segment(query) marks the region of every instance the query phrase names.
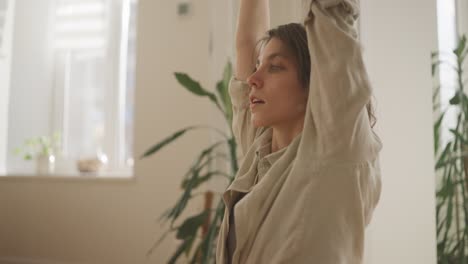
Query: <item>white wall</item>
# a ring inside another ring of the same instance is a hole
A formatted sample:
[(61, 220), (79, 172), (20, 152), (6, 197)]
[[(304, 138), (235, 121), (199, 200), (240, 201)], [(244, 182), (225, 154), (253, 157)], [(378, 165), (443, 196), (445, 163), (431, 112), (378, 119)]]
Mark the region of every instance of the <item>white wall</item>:
[(6, 16), (4, 23), (4, 30), (2, 44), (3, 45), (0, 52), (0, 176), (6, 172), (6, 149), (8, 133), (8, 102), (10, 86), (11, 57), (12, 56), (11, 51), (13, 22), (14, 6), (14, 1), (10, 0), (6, 1), (8, 10)]
[[(181, 178), (196, 153), (212, 139), (203, 132), (189, 135), (150, 159), (136, 161), (135, 180), (121, 180), (74, 178), (65, 179), (21, 177), (0, 178), (0, 263), (6, 259), (38, 259), (48, 263), (99, 263), (126, 264), (163, 263), (178, 244), (170, 238), (162, 244), (160, 250), (149, 258), (145, 257), (147, 250), (163, 231), (155, 220), (178, 196)], [(362, 34), (366, 60), (378, 102), (379, 132), (384, 142), (381, 160), (384, 179), (382, 199), (369, 232), (367, 264), (435, 264), (434, 197), (431, 127), (432, 123), (431, 106), (430, 51), (436, 48), (435, 3), (419, 0), (409, 1), (397, 0), (362, 0)], [(185, 125), (220, 121), (205, 99), (196, 99), (178, 86), (172, 75), (173, 70), (188, 72), (209, 88), (218, 77), (221, 70), (213, 64), (224, 66), (223, 54), (230, 54), (232, 37), (229, 32), (233, 19), (226, 6), (215, 0), (192, 1), (193, 8), (189, 16), (178, 18), (176, 14), (176, 1), (158, 0), (140, 0), (135, 133), (135, 153), (140, 154), (152, 144)], [(280, 16), (273, 19), (273, 24), (283, 23), (292, 12), (280, 9), (284, 0), (274, 1), (273, 12)], [(210, 56), (210, 29), (211, 27), (214, 47)], [(221, 23), (226, 23), (226, 36)], [(195, 203), (193, 209), (199, 207), (202, 203)], [(216, 12), (209, 4), (217, 5)]]
[(430, 67), (430, 53), (437, 49), (436, 26), (436, 2), (424, 0), (407, 1), (403, 0), (361, 0), (362, 18), (361, 24), (362, 38), (368, 71), (375, 90), (378, 112), (378, 129), (384, 144), (381, 159), (383, 178), (383, 190), (381, 200), (369, 231), (368, 250), (368, 264), (427, 264), (436, 263), (435, 222), (435, 179), (433, 167), (432, 112), (432, 87)]

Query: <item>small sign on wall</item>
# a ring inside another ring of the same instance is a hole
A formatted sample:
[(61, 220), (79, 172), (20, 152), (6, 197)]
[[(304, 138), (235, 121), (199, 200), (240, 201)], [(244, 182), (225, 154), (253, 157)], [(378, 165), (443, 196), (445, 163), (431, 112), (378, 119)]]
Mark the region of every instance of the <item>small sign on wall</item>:
[(191, 4), (190, 2), (186, 0), (181, 0), (183, 1), (179, 1), (177, 5), (177, 12), (179, 16), (186, 16), (190, 13), (191, 9)]

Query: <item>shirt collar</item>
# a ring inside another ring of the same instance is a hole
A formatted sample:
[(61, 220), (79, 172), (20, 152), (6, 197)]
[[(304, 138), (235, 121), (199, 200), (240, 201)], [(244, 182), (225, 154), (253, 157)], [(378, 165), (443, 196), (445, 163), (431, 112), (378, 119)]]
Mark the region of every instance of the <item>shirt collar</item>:
[(288, 147), (285, 147), (273, 153), (271, 153), (272, 140), (273, 129), (272, 128), (268, 128), (264, 133), (266, 133), (265, 137), (263, 137), (259, 147), (257, 149), (255, 153), (259, 159), (260, 160), (264, 158), (268, 161), (271, 166), (276, 160), (278, 160)]

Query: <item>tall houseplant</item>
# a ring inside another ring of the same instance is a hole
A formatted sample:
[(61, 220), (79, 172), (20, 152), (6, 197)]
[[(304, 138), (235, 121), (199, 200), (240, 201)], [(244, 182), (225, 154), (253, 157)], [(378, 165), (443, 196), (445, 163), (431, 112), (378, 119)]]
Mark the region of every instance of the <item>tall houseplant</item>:
[[(162, 215), (160, 219), (170, 223), (170, 227), (148, 252), (150, 255), (167, 234), (174, 233), (181, 243), (168, 262), (169, 264), (174, 263), (184, 254), (191, 259), (191, 263), (214, 263), (215, 249), (215, 243), (224, 212), (224, 206), (221, 196), (212, 207), (213, 191), (204, 191), (205, 201), (205, 207), (201, 212), (186, 219), (179, 225), (175, 225), (175, 221), (179, 218), (186, 208), (190, 200), (197, 195), (196, 191), (205, 183), (209, 181), (214, 177), (226, 177), (231, 183), (238, 169), (235, 138), (232, 133), (232, 105), (228, 91), (228, 86), (232, 73), (232, 65), (228, 62), (224, 70), (222, 79), (216, 85), (216, 93), (212, 93), (203, 88), (200, 84), (185, 73), (175, 73), (176, 80), (188, 91), (197, 96), (207, 97), (222, 114), (230, 129), (228, 133), (219, 130), (208, 126), (190, 126), (179, 130), (151, 147), (143, 154), (143, 158), (153, 155), (191, 130), (200, 129), (212, 129), (221, 135), (223, 139), (209, 146), (201, 151), (190, 168), (184, 176), (181, 186), (183, 190), (177, 202)], [(219, 159), (227, 160), (229, 164), (228, 169), (216, 168), (216, 161)]]
[[(434, 110), (437, 117), (434, 124), (434, 146), (436, 158), (435, 170), (439, 178), (436, 194), (437, 249), (439, 264), (468, 264), (468, 183), (467, 179), (468, 171), (468, 98), (465, 92), (465, 84), (463, 66), (468, 53), (468, 49), (465, 35), (459, 39), (457, 47), (450, 53), (438, 52), (432, 53), (432, 73), (435, 77), (439, 65), (443, 64), (456, 73), (456, 87), (447, 87), (448, 85), (443, 83), (434, 88)], [(455, 94), (445, 109), (441, 109), (438, 96), (441, 89), (454, 88)], [(456, 112), (456, 124), (452, 127), (446, 128), (442, 125), (444, 118), (453, 113)], [(450, 133), (451, 137), (448, 141), (442, 143), (441, 136), (443, 132)]]

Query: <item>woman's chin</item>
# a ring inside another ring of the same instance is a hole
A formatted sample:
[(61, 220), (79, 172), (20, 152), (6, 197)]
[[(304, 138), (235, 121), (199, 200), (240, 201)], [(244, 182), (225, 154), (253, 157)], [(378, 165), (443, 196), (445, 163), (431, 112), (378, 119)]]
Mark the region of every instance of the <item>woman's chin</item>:
[(254, 128), (258, 128), (267, 126), (266, 122), (263, 121), (263, 120), (253, 117), (252, 122), (252, 126), (253, 124)]

